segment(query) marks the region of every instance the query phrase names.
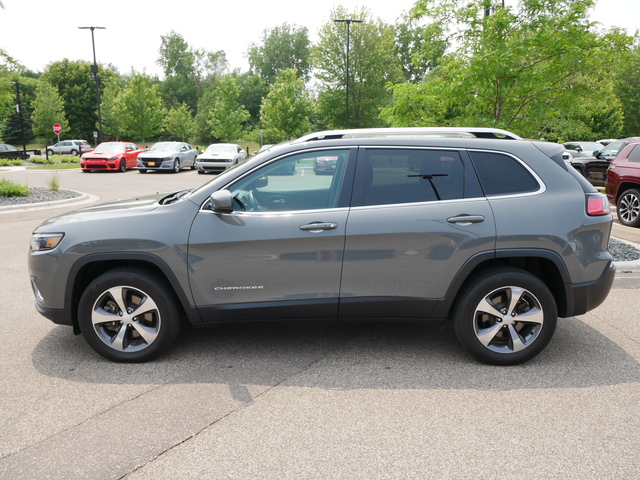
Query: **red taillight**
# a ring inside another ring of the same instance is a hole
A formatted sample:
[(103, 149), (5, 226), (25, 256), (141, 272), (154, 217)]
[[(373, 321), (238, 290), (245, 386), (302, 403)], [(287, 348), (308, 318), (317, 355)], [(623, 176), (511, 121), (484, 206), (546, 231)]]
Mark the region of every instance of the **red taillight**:
[(610, 206), (608, 201), (605, 195), (600, 194), (587, 195), (587, 214), (591, 216), (605, 215), (610, 213)]

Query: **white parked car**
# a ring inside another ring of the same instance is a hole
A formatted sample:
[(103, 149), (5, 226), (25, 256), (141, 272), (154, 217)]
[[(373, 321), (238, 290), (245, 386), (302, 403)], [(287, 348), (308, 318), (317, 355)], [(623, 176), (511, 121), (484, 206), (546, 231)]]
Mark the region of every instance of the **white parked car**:
[(209, 145), (205, 151), (196, 158), (196, 167), (200, 175), (206, 172), (221, 172), (237, 164), (242, 160), (246, 159), (247, 155), (246, 151), (236, 144), (222, 143)]
[(91, 145), (85, 140), (65, 140), (59, 142), (52, 146), (48, 146), (46, 149), (48, 155), (58, 154), (67, 155), (71, 155), (76, 156), (81, 154), (92, 150)]

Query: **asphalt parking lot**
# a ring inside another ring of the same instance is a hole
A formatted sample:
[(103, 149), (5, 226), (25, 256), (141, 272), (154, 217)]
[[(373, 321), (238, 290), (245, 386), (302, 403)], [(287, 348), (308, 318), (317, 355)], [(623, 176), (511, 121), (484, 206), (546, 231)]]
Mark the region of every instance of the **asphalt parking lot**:
[[(155, 362), (139, 365), (113, 364), (96, 355), (69, 327), (55, 326), (35, 311), (26, 266), (29, 236), (34, 227), (49, 217), (76, 207), (76, 203), (0, 212), (0, 223), (5, 241), (1, 264), (0, 383), (0, 479), (423, 479), (640, 478), (640, 324), (638, 320), (640, 272), (619, 269), (611, 294), (602, 306), (584, 316), (561, 319), (549, 347), (531, 362), (515, 367), (495, 367), (478, 363), (461, 348), (451, 330), (411, 323), (351, 323), (329, 322), (244, 324), (184, 332), (169, 353)], [(102, 173), (84, 174), (76, 170), (58, 173), (61, 188), (86, 192), (85, 204), (196, 186), (210, 178), (187, 170), (174, 174)], [(13, 170), (0, 172), (0, 177), (34, 186), (47, 186), (52, 172)], [(640, 229), (613, 226), (615, 237), (638, 242)]]

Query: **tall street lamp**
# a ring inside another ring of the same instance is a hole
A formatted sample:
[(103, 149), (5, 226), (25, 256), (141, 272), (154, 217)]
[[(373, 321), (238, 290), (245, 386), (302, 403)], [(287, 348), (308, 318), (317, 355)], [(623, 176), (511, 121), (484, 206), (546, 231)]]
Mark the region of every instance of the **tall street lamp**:
[(90, 29), (91, 31), (93, 52), (93, 58), (94, 62), (91, 67), (91, 71), (96, 83), (96, 95), (97, 107), (99, 130), (99, 134), (98, 139), (99, 143), (103, 141), (103, 134), (102, 125), (101, 110), (100, 89), (98, 71), (98, 65), (97, 65), (95, 49), (94, 32), (95, 29), (106, 29), (104, 27), (89, 26), (91, 27), (77, 27), (80, 29)]
[(27, 160), (28, 157), (26, 151), (26, 145), (24, 131), (24, 126), (21, 106), (20, 91), (20, 86), (25, 84), (17, 82), (10, 82), (16, 86), (16, 96), (17, 94), (16, 103), (16, 108), (19, 118), (20, 127), (21, 131), (21, 135), (23, 150), (23, 160)]
[(362, 20), (352, 19), (334, 19), (334, 22), (339, 22), (346, 23), (347, 27), (346, 57), (346, 63), (345, 100), (345, 128), (348, 129), (349, 127), (349, 61), (350, 39), (350, 23), (362, 23)]

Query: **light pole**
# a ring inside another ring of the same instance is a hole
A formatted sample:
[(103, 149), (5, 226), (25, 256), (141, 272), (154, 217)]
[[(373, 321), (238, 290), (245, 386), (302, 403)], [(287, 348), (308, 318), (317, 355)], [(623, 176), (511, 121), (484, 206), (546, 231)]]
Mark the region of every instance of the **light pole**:
[(21, 106), (20, 91), (20, 85), (25, 85), (18, 82), (12, 82), (16, 87), (16, 92), (17, 96), (16, 101), (16, 109), (19, 116), (19, 120), (21, 132), (21, 136), (23, 149), (23, 159), (27, 161), (26, 145), (24, 132), (24, 128), (22, 112)]
[(362, 23), (362, 20), (352, 19), (334, 19), (334, 22), (339, 22), (346, 23), (347, 27), (346, 57), (346, 62), (345, 103), (345, 129), (349, 129), (349, 61), (350, 39), (350, 23)]
[(98, 140), (99, 143), (103, 141), (103, 135), (101, 113), (100, 86), (99, 84), (98, 67), (96, 59), (95, 47), (94, 34), (94, 29), (106, 29), (103, 27), (89, 26), (91, 27), (77, 27), (80, 29), (90, 29), (92, 38), (93, 58), (94, 62), (91, 67), (91, 71), (96, 83), (96, 94), (97, 108), (99, 129)]

